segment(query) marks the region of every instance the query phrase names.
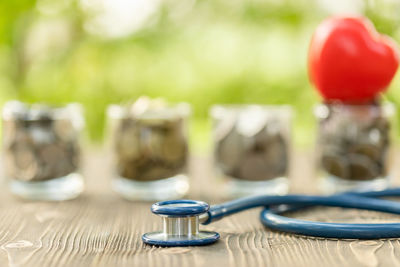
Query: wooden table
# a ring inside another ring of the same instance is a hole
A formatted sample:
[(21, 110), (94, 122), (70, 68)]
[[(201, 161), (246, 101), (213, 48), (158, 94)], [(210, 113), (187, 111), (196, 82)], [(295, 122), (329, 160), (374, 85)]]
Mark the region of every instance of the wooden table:
[[(160, 229), (161, 221), (149, 211), (151, 203), (127, 202), (111, 191), (109, 182), (111, 176), (109, 159), (98, 152), (87, 156), (84, 172), (87, 179), (87, 190), (78, 200), (56, 203), (23, 201), (12, 197), (5, 189), (0, 198), (0, 266), (164, 266), (274, 266), (391, 266), (400, 265), (400, 243), (398, 239), (380, 240), (342, 240), (315, 238), (298, 236), (272, 231), (262, 226), (258, 219), (259, 210), (250, 210), (202, 228), (217, 231), (221, 234), (221, 240), (214, 245), (202, 247), (162, 248), (144, 245), (141, 240), (142, 233)], [(292, 215), (297, 217), (322, 221), (355, 222), (367, 221), (374, 222), (399, 222), (400, 217), (376, 212), (348, 210), (336, 208), (315, 208)], [(208, 201), (212, 204), (221, 200), (217, 193), (221, 185), (211, 186), (213, 178), (209, 161), (197, 158), (192, 161), (192, 191), (189, 197)], [(301, 153), (296, 158), (296, 163), (292, 170), (292, 192), (303, 193), (311, 193), (315, 191), (315, 180), (312, 174), (312, 164), (310, 158)], [(211, 191), (204, 190), (211, 187)]]

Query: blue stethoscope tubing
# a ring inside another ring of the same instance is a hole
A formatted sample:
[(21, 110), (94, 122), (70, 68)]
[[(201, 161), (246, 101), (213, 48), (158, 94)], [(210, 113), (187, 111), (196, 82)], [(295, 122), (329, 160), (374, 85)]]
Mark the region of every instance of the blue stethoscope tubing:
[(260, 219), (262, 224), (273, 230), (303, 235), (327, 238), (363, 239), (395, 238), (400, 237), (400, 223), (381, 223), (377, 224), (363, 223), (334, 223), (307, 221), (283, 216), (282, 213), (312, 206), (326, 206), (361, 209), (377, 211), (395, 214), (400, 214), (400, 202), (378, 199), (382, 197), (400, 197), (400, 187), (379, 191), (357, 192), (349, 192), (328, 196), (289, 195), (283, 196), (256, 196), (239, 199), (217, 205), (212, 206), (208, 212), (208, 219), (202, 224), (208, 224), (229, 215), (245, 210), (257, 207), (264, 207), (260, 215)]

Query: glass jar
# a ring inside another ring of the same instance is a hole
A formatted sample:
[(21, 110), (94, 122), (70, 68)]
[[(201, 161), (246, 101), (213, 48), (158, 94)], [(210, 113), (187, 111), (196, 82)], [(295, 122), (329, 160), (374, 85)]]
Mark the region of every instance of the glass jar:
[(84, 190), (84, 184), (82, 176), (78, 172), (81, 158), (80, 133), (84, 125), (81, 106), (74, 103), (61, 107), (51, 107), (37, 104), (29, 105), (16, 101), (11, 101), (6, 103), (3, 109), (3, 150), (6, 175), (9, 181), (9, 185), (12, 193), (23, 198), (37, 200), (65, 200), (77, 197)]
[(315, 108), (315, 115), (318, 121), (317, 146), (317, 163), (321, 180), (322, 190), (327, 193), (339, 192), (349, 190), (379, 190), (388, 186), (390, 181), (388, 173), (391, 161), (391, 148), (393, 121), (395, 110), (393, 105), (388, 103), (383, 105), (376, 104), (354, 105), (339, 103), (321, 104)]
[(227, 179), (226, 190), (229, 197), (239, 197), (248, 195), (271, 194), (286, 194), (288, 190), (288, 176), (290, 156), (291, 113), (291, 108), (287, 106), (245, 105), (216, 105), (211, 110), (211, 114), (213, 121), (214, 159), (217, 172)]
[(185, 103), (169, 105), (162, 101), (145, 98), (141, 98), (132, 105), (111, 105), (108, 109), (108, 115), (111, 131), (114, 165), (113, 189), (125, 198), (131, 200), (161, 200), (179, 198), (185, 195), (189, 188), (187, 172), (188, 152), (187, 121), (190, 111), (190, 106)]

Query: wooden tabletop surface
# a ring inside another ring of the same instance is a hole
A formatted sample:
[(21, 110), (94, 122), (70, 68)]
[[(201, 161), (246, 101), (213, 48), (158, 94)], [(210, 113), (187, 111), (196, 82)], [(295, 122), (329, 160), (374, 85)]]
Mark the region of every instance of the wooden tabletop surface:
[[(202, 247), (162, 248), (144, 245), (141, 240), (141, 235), (146, 232), (160, 229), (161, 220), (150, 212), (151, 203), (125, 201), (112, 191), (110, 187), (111, 168), (109, 158), (99, 151), (91, 153), (86, 158), (84, 172), (87, 182), (87, 190), (82, 196), (75, 200), (58, 203), (21, 201), (8, 193), (5, 186), (0, 198), (0, 266), (148, 266), (176, 267), (181, 266), (363, 266), (400, 266), (400, 239), (376, 240), (342, 240), (317, 238), (298, 236), (272, 231), (262, 226), (258, 219), (259, 209), (243, 212), (201, 228), (221, 233), (221, 238), (216, 244)], [(291, 215), (299, 218), (337, 222), (395, 222), (400, 220), (400, 216), (367, 211), (347, 210), (336, 208), (315, 208)], [(189, 198), (206, 200), (211, 204), (218, 203), (222, 197), (217, 194), (220, 190), (220, 183), (216, 183), (209, 160), (202, 158), (193, 158), (191, 165), (191, 192)], [(291, 172), (292, 192), (301, 193), (316, 193), (315, 179), (312, 174), (312, 162), (307, 153), (297, 153)], [(398, 177), (396, 168), (393, 176)]]

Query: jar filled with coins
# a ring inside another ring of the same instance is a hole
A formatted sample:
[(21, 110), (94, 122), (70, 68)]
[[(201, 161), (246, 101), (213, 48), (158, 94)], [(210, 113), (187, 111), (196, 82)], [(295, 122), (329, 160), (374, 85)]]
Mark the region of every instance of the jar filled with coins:
[(3, 150), (5, 174), (9, 181), (11, 192), (22, 198), (40, 200), (63, 200), (75, 198), (83, 191), (84, 185), (82, 177), (79, 173), (81, 151), (79, 139), (84, 123), (81, 106), (75, 103), (60, 107), (51, 107), (46, 105), (36, 104), (29, 105), (18, 101), (9, 101), (3, 108)]
[(190, 113), (190, 106), (185, 103), (173, 105), (168, 103), (161, 99), (153, 99), (142, 97), (132, 104), (126, 105), (111, 105), (108, 110), (108, 115), (111, 132), (115, 174), (113, 181), (114, 190), (128, 200), (161, 200), (181, 197), (187, 193), (189, 186), (187, 172), (188, 151), (187, 120)]
[(395, 110), (393, 105), (376, 103), (355, 105), (339, 103), (334, 103), (330, 104), (321, 104), (315, 108), (315, 114), (318, 121), (317, 154), (317, 162), (321, 180), (322, 189), (327, 193), (331, 193), (349, 190), (377, 190), (385, 188), (389, 185), (389, 177), (388, 172), (390, 168), (391, 158), (391, 148), (393, 121)]
[(290, 151), (291, 119), (291, 108), (286, 106), (240, 105), (216, 105), (211, 110), (211, 114), (213, 121), (214, 159), (217, 173), (227, 180), (226, 187), (226, 192), (229, 197), (237, 197), (249, 195), (268, 194), (285, 194), (288, 190), (288, 178)]

